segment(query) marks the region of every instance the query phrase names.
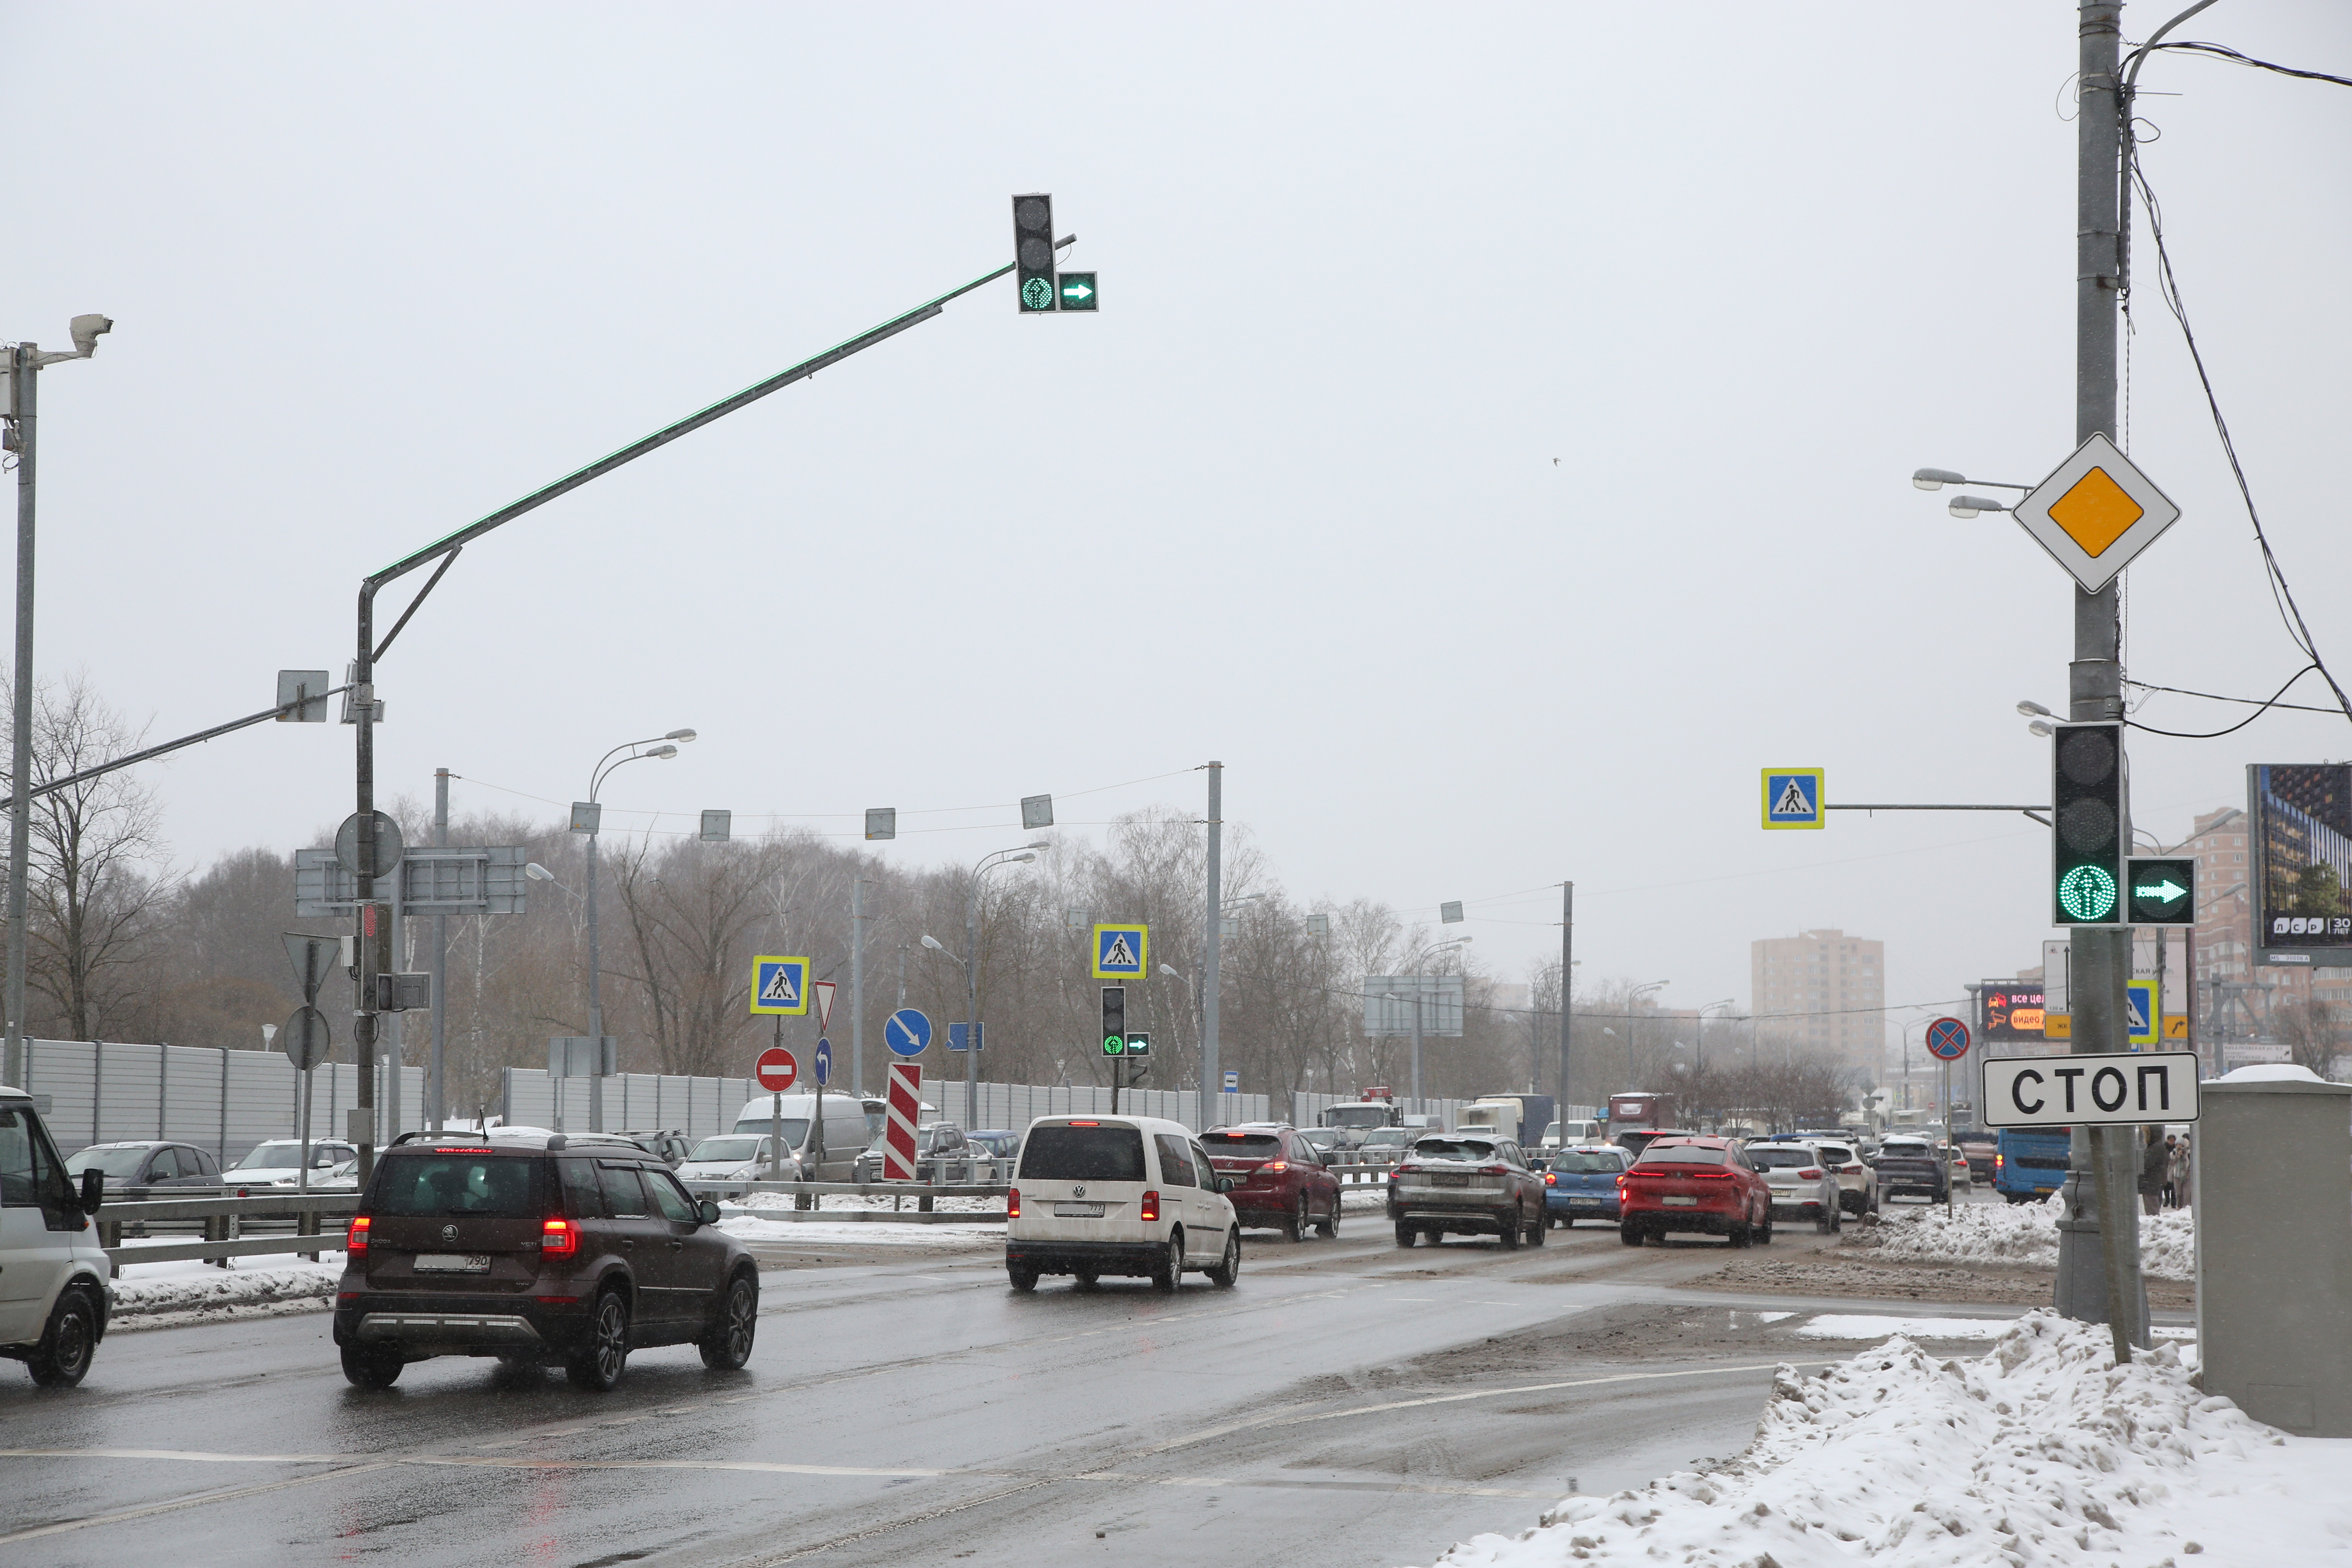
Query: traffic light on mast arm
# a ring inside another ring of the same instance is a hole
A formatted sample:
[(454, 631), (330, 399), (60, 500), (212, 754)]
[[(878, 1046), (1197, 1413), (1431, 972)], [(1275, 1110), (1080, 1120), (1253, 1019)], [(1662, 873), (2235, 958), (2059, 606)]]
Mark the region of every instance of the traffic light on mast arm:
[(2114, 926), (2126, 923), (2123, 907), (2126, 836), (2126, 762), (2121, 721), (2060, 724), (2053, 729), (2053, 922), (2063, 926)]
[(1014, 195), (1012, 199), (1015, 223), (1017, 307), (1020, 313), (1049, 313), (1056, 310), (1058, 292), (1051, 195), (1041, 193)]
[(1102, 989), (1103, 1052), (1107, 1057), (1122, 1058), (1126, 1050), (1126, 987), (1122, 985), (1104, 985)]

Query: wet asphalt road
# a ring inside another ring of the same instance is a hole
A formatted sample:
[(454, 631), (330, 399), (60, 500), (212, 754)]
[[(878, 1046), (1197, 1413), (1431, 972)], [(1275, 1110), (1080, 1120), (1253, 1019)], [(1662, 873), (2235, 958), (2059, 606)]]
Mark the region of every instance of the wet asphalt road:
[[(1340, 1239), (1289, 1246), (1254, 1233), (1235, 1289), (1190, 1278), (1173, 1299), (1124, 1280), (1082, 1294), (1062, 1280), (1014, 1296), (993, 1251), (765, 1273), (758, 1348), (746, 1373), (709, 1373), (688, 1346), (636, 1353), (615, 1394), (584, 1394), (553, 1373), (451, 1358), (411, 1365), (393, 1391), (358, 1392), (341, 1378), (324, 1313), (110, 1335), (81, 1389), (47, 1393), (0, 1367), (0, 1562), (100, 1564), (397, 1560), (404, 1564), (1003, 1563), (1281, 1562), (1293, 1566), (1423, 1563), (1470, 1533), (1519, 1531), (1571, 1488), (1602, 1492), (1741, 1448), (1752, 1434), (1776, 1361), (1788, 1353), (1532, 1358), (1511, 1337), (1628, 1302), (1692, 1299), (1672, 1289), (1727, 1261), (1719, 1242), (1623, 1249), (1612, 1228), (1584, 1227), (1515, 1255), (1470, 1237), (1400, 1252), (1381, 1227), (1352, 1215)], [(1785, 1227), (1770, 1253), (1792, 1257), (1817, 1238)]]

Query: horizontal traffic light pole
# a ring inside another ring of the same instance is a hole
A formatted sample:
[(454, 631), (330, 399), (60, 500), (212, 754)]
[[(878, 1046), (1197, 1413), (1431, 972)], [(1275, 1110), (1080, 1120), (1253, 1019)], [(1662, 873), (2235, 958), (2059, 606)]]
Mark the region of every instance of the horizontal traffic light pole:
[[(350, 691), (349, 685), (301, 698), (212, 728), (149, 748), (37, 785), (28, 793), (36, 799), (66, 787), (257, 724), (284, 717), (313, 703), (322, 703), (325, 698)], [(0, 812), (13, 808), (15, 796), (0, 797)]]
[(2041, 814), (2049, 812), (2052, 807), (2045, 805), (1952, 804), (1857, 804), (1823, 802), (1822, 810), (1855, 810), (1866, 812), (1893, 811), (1976, 811), (2021, 813), (2045, 826), (2050, 826), (2048, 818)]

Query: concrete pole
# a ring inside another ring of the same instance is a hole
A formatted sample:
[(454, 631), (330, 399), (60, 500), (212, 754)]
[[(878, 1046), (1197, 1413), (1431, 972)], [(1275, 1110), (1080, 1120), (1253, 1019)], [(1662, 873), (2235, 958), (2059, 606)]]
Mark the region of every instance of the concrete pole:
[(1414, 1115), (1426, 1114), (1423, 1100), (1422, 1053), (1423, 1048), (1423, 977), (1417, 972), (1414, 977), (1413, 1010), (1413, 1026), (1411, 1040), (1411, 1093)]
[(967, 945), (965, 967), (968, 989), (967, 1028), (965, 1057), (965, 1107), (963, 1127), (968, 1131), (976, 1127), (978, 1048), (981, 1032), (978, 1012), (978, 965), (977, 937), (979, 900), (982, 893), (982, 871), (975, 869), (967, 899)]
[[(2117, 78), (2122, 5), (2117, 0), (2083, 0), (2078, 8), (2079, 75), (2076, 305), (2076, 442), (2116, 430), (2117, 300), (2123, 273), (2121, 152), (2124, 114)], [(2129, 1137), (2076, 1129), (2066, 1184), (2054, 1305), (2067, 1318), (2111, 1324), (2117, 1363), (2127, 1362), (2132, 1343), (2148, 1344), (2146, 1300), (2138, 1268), (2135, 1163)], [(2127, 1049), (2126, 994), (2132, 952), (2129, 928), (2075, 928), (2069, 937), (2073, 1053), (2111, 1053)], [(2076, 721), (2122, 718), (2118, 580), (2097, 594), (2074, 591), (2074, 658), (2069, 668), (2069, 714)], [(2127, 797), (2121, 841), (2131, 842)], [(2084, 1175), (2091, 1176), (2092, 1202), (2084, 1194)]]
[(1563, 882), (1563, 919), (1562, 922), (1560, 1015), (1559, 1034), (1560, 1118), (1565, 1121), (1570, 1096), (1572, 999), (1572, 972), (1573, 880)]
[[(446, 1055), (446, 992), (447, 937), (447, 915), (436, 913), (433, 918), (430, 1084), (425, 1125), (436, 1133), (443, 1130), (446, 1101), (445, 1080)], [(435, 846), (441, 848), (447, 846), (449, 771), (443, 767), (436, 772)]]
[[(586, 858), (586, 900), (589, 947), (589, 1037), (592, 1043), (590, 1115), (590, 1131), (604, 1132), (601, 1042), (603, 1036), (601, 1011), (601, 974), (598, 921), (598, 834), (593, 830), (588, 836)], [(560, 1098), (562, 1087), (560, 1080), (556, 1086)]]
[(1219, 1003), (1222, 922), (1222, 762), (1213, 761), (1207, 764), (1207, 846), (1205, 906), (1205, 943), (1202, 979), (1200, 1128), (1204, 1131), (1218, 1124), (1222, 1079), (1219, 1057)]
[(865, 1017), (863, 996), (863, 956), (866, 943), (863, 902), (864, 879), (860, 876), (853, 879), (852, 913), (851, 982), (853, 995), (851, 1085), (854, 1093), (863, 1095), (863, 1028)]
[(13, 699), (12, 795), (5, 997), (5, 1064), (0, 1064), (0, 1082), (25, 1084), (24, 1058), (33, 720), (37, 362), (37, 343), (18, 343), (10, 356), (18, 482), (16, 631)]

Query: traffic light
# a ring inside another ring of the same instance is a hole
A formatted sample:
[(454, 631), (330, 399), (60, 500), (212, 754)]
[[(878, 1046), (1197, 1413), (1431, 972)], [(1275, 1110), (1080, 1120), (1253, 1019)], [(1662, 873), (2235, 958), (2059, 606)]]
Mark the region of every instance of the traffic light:
[(2129, 923), (2190, 926), (2195, 923), (2195, 860), (2184, 858), (2132, 857), (2127, 858), (2126, 897)]
[(1127, 1047), (1126, 1012), (1126, 987), (1122, 985), (1104, 985), (1102, 991), (1103, 1055), (1115, 1058), (1124, 1056)]
[(1013, 196), (1016, 247), (1017, 307), (1020, 313), (1048, 313), (1057, 310), (1057, 293), (1051, 195), (1037, 193)]
[(2126, 924), (2120, 909), (2126, 868), (2125, 786), (2126, 768), (2120, 721), (2059, 724), (2053, 731), (2053, 817), (2054, 923), (2064, 926)]
[(1143, 1031), (1131, 1031), (1125, 1037), (1125, 1053), (1129, 1058), (1148, 1058), (1150, 1053), (1150, 1042), (1149, 1034)]

